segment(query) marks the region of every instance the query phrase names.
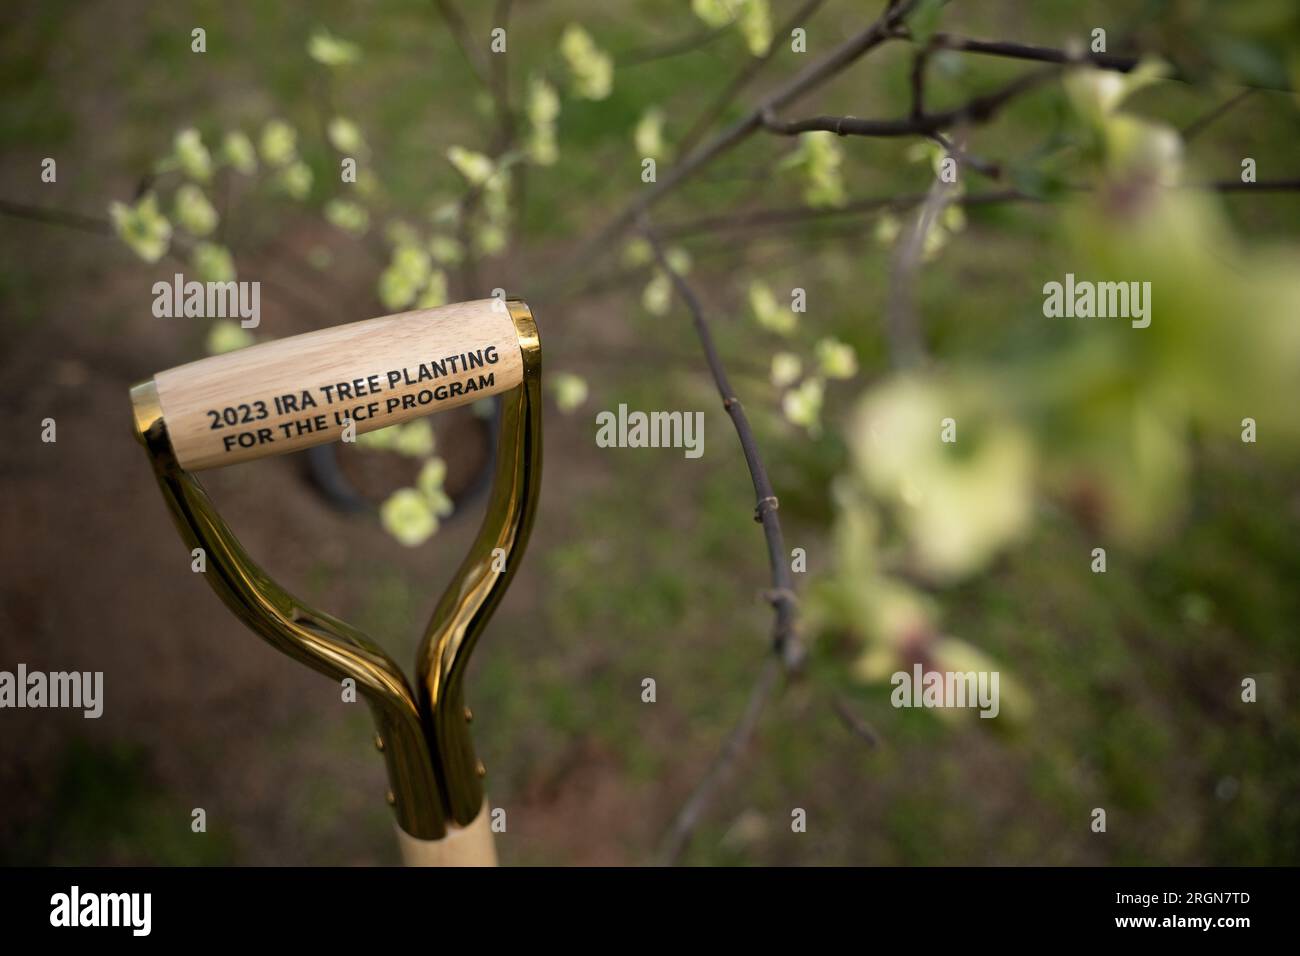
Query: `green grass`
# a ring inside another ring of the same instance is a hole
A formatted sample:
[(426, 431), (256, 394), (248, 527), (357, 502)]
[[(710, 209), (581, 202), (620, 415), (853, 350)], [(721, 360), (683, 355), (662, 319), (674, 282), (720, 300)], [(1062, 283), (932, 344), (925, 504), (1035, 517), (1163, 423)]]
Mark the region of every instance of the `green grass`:
[(51, 786), (47, 813), (33, 826), (25, 829), (17, 846), (5, 846), (4, 865), (84, 865), (86, 861), (165, 865), (229, 865), (239, 860), (238, 846), (228, 829), (208, 807), (205, 833), (192, 831), (192, 807), (182, 804), (183, 796), (160, 789), (152, 773), (148, 751), (135, 743), (99, 743), (73, 737), (66, 747)]

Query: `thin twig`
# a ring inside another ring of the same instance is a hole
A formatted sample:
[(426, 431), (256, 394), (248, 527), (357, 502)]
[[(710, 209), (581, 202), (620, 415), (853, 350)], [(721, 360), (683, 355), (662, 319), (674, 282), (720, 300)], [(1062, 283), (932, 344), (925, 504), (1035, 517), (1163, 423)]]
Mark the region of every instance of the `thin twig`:
[(50, 224), (63, 226), (100, 235), (111, 235), (113, 231), (112, 224), (106, 218), (86, 215), (76, 212), (37, 206), (0, 199), (0, 214), (12, 217)]
[(1181, 130), (1180, 135), (1185, 144), (1198, 135), (1206, 128), (1255, 92), (1255, 88), (1246, 88), (1236, 94), (1228, 100), (1194, 120)]
[(962, 166), (995, 180), (1002, 179), (1002, 169), (999, 163), (987, 160), (973, 154), (963, 148), (958, 148), (945, 136), (941, 133), (935, 132), (928, 137), (939, 145)]
[(1265, 180), (1249, 183), (1238, 180), (1230, 180), (1218, 181), (1200, 185), (1199, 187), (1218, 192), (1283, 192), (1300, 191), (1300, 177), (1291, 179)]
[(921, 117), (924, 113), (924, 102), (925, 70), (928, 59), (934, 47), (928, 44), (919, 48), (914, 57), (910, 77), (910, 83), (912, 96), (910, 116), (915, 119)]
[(492, 84), (487, 68), (476, 53), (477, 48), (473, 45), (467, 26), (456, 5), (452, 0), (435, 0), (433, 1), (464, 58), (479, 80), (491, 90)]
[[(493, 151), (497, 153), (504, 151), (514, 138), (515, 117), (509, 101), (508, 52), (489, 54), (490, 70), (490, 88), (493, 99), (498, 129)], [(497, 0), (494, 11), (493, 27), (507, 30), (512, 10), (512, 0)]]
[(781, 670), (779, 663), (775, 658), (767, 658), (750, 694), (742, 717), (727, 738), (718, 754), (675, 818), (665, 840), (661, 858), (664, 865), (673, 865), (679, 861), (703, 816), (730, 775), (739, 757), (746, 751), (757, 728), (758, 721), (778, 682)]
[[(678, 239), (701, 234), (756, 230), (806, 222), (847, 217), (889, 209), (905, 208), (924, 201), (926, 193), (914, 193), (895, 196), (862, 198), (839, 206), (824, 207), (794, 206), (759, 209), (739, 213), (704, 217), (659, 225), (656, 232), (663, 239)], [(966, 194), (953, 201), (964, 206), (976, 206), (1018, 201), (1039, 202), (1038, 198), (1014, 189), (1006, 189), (982, 193)]]
[(829, 131), (841, 136), (887, 137), (914, 136), (932, 136), (939, 131), (967, 123), (983, 123), (993, 118), (999, 110), (1012, 100), (1058, 74), (1057, 67), (1049, 67), (1024, 74), (997, 91), (972, 98), (961, 106), (945, 111), (891, 120), (864, 120), (849, 116), (817, 116), (795, 121), (783, 121), (776, 118), (774, 111), (766, 111), (761, 118), (764, 129), (782, 135), (794, 135), (811, 131)]
[[(515, 141), (517, 124), (509, 100), (509, 81), (507, 53), (485, 54), (487, 62), (481, 60), (471, 40), (467, 25), (455, 3), (450, 0), (434, 0), (448, 30), (475, 74), (492, 96), (496, 128), (487, 152), (496, 163), (510, 149)], [(468, 299), (480, 295), (478, 262), (473, 247), (473, 224), (481, 204), (483, 189), (482, 185), (470, 185), (458, 201), (457, 238), (463, 248), (463, 257), (458, 272), (459, 298)], [(497, 0), (493, 7), (494, 28), (508, 29), (508, 23), (512, 10), (512, 0)], [(522, 188), (516, 175), (516, 186)]]
[[(938, 32), (931, 39), (932, 44), (944, 49), (1029, 61), (1063, 64), (1088, 64), (1097, 68), (1127, 73), (1136, 68), (1142, 60), (1141, 56), (1100, 53), (1087, 50), (1074, 51), (1006, 41), (985, 41)], [(1165, 79), (1187, 83), (1196, 81), (1197, 77), (1173, 64)], [(1253, 89), (1266, 89), (1281, 92), (1293, 92), (1289, 87), (1274, 87), (1257, 84), (1245, 84)], [(906, 30), (899, 30), (895, 34), (901, 38), (908, 36)]]
[(999, 41), (985, 41), (947, 33), (935, 33), (930, 39), (930, 46), (939, 49), (953, 50), (1029, 61), (1059, 64), (1086, 63), (1099, 68), (1126, 73), (1132, 71), (1140, 61), (1140, 57), (1082, 51), (1076, 54), (1065, 50), (1022, 43)]
[[(936, 33), (931, 37), (930, 44), (943, 49), (1029, 61), (1059, 64), (1088, 64), (1097, 68), (1127, 73), (1138, 67), (1142, 57), (1134, 55), (1096, 53), (1089, 50), (1075, 51), (1007, 41), (986, 41), (944, 33)], [(1174, 64), (1165, 79), (1183, 82), (1193, 82), (1197, 79)], [(1281, 92), (1290, 92), (1289, 88), (1247, 84), (1253, 89), (1269, 89)], [(904, 29), (897, 32), (899, 38), (908, 36)]]
[(880, 746), (880, 737), (873, 727), (863, 718), (855, 712), (849, 702), (843, 696), (835, 698), (832, 704), (832, 708), (845, 726), (849, 730), (861, 739), (870, 747), (874, 749)]
[(660, 267), (669, 277), (675, 289), (689, 310), (707, 362), (724, 407), (735, 426), (750, 473), (756, 497), (755, 520), (762, 524), (767, 544), (772, 583), (767, 598), (775, 613), (772, 638), (774, 650), (789, 670), (797, 670), (805, 653), (796, 628), (796, 602), (792, 575), (778, 512), (779, 503), (770, 481), (753, 432), (742, 404), (732, 388), (697, 295), (685, 280), (668, 262), (659, 239), (647, 222), (643, 229)]
[(647, 221), (641, 224), (660, 268), (669, 276), (675, 290), (687, 306), (720, 397), (736, 429), (751, 476), (756, 496), (755, 518), (763, 524), (773, 584), (766, 596), (774, 611), (773, 638), (774, 657), (768, 659), (760, 673), (741, 718), (707, 772), (676, 817), (666, 839), (663, 860), (670, 865), (679, 860), (699, 822), (755, 733), (759, 718), (776, 685), (782, 667), (791, 673), (801, 666), (805, 652), (796, 628), (796, 602), (791, 572), (778, 513), (779, 504), (767, 474), (750, 423), (726, 373), (698, 296), (684, 278), (670, 265), (660, 241)]
[[(107, 217), (100, 217), (46, 207), (35, 206), (0, 199), (0, 215), (46, 224), (71, 228), (105, 237), (114, 237), (113, 223)], [(322, 306), (301, 295), (295, 286), (283, 285), (272, 279), (262, 278), (259, 282), (270, 292), (287, 300), (304, 314), (313, 314), (322, 311)], [(167, 259), (187, 268), (192, 264), (185, 256), (193, 251), (189, 241), (181, 235), (173, 235), (166, 253)], [(314, 294), (327, 296), (321, 302), (329, 300), (329, 294), (319, 286), (319, 275), (311, 288)]]
[(695, 51), (713, 42), (728, 32), (732, 24), (728, 22), (722, 26), (701, 30), (682, 38), (628, 51), (615, 57), (615, 66), (621, 68), (641, 65), (674, 57)]
[[(754, 209), (737, 213), (717, 215), (660, 224), (655, 229), (662, 240), (675, 240), (704, 234), (746, 232), (808, 222), (839, 219), (890, 209), (907, 208), (923, 201), (926, 194), (912, 193), (882, 197), (866, 197), (837, 206), (813, 207), (805, 205)], [(1225, 193), (1248, 192), (1272, 193), (1300, 191), (1300, 177), (1244, 183), (1237, 179), (1185, 184), (1183, 188)], [(1049, 200), (1012, 188), (963, 195), (951, 201), (966, 208), (1012, 202), (1045, 203)], [(1080, 184), (1067, 187), (1069, 192), (1084, 192), (1089, 188)]]

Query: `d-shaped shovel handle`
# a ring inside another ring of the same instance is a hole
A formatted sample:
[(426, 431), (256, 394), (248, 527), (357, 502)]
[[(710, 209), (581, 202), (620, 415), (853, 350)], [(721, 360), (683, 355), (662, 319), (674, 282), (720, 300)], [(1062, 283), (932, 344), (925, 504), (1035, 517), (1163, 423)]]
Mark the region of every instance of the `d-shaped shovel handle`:
[[(277, 649), (335, 679), (352, 678), (374, 712), (379, 731), (376, 742), (386, 761), (403, 860), (414, 864), (460, 865), (495, 863), (489, 816), (463, 698), (464, 675), (469, 654), (512, 579), (528, 538), (538, 502), (541, 467), (541, 352), (537, 329), (528, 306), (519, 300), (488, 299), (378, 318), (271, 342), (171, 369), (131, 389), (136, 435), (149, 455), (158, 483), (184, 541), (207, 554), (209, 585), (238, 617)], [(394, 424), (505, 391), (492, 491), (478, 536), (435, 609), (423, 638), (413, 683), (378, 645), (350, 625), (310, 607), (282, 588), (248, 557), (191, 472), (299, 449)]]

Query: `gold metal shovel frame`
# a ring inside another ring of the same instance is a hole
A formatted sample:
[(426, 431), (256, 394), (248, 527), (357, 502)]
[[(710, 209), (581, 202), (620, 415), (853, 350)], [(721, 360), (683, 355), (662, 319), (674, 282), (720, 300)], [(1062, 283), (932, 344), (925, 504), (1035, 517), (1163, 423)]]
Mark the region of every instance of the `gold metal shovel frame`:
[(537, 328), (527, 304), (511, 299), (503, 304), (514, 326), (522, 361), (522, 378), (502, 396), (502, 415), (493, 482), (482, 526), (468, 553), (435, 608), (418, 651), (414, 686), (386, 651), (352, 625), (310, 607), (279, 585), (248, 556), (197, 480), (178, 460), (167, 426), (156, 379), (131, 389), (137, 438), (145, 448), (180, 534), (189, 548), (206, 552), (208, 582), (232, 612), (273, 647), (336, 680), (352, 678), (372, 709), (377, 727), (376, 745), (387, 763), (390, 803), (395, 813), (404, 859), (409, 863), (495, 863), (482, 786), (485, 770), (476, 755), (469, 728), (471, 714), (464, 702), (464, 680), (470, 654), (510, 583), (526, 545), (537, 507), (542, 461), (541, 354)]

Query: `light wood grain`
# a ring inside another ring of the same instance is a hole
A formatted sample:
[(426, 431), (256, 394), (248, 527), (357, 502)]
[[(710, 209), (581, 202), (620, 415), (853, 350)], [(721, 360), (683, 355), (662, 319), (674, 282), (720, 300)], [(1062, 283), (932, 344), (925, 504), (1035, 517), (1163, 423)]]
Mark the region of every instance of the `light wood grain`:
[(497, 866), (497, 860), (493, 836), (490, 825), (490, 812), (485, 798), (483, 805), (474, 821), (466, 827), (450, 830), (445, 838), (438, 840), (422, 840), (408, 834), (399, 827), (396, 828), (403, 862), (408, 866), (432, 866), (445, 867), (468, 866)]
[[(360, 434), (450, 408), (512, 388), (522, 380), (522, 361), (515, 325), (503, 300), (485, 299), (376, 318), (265, 343), (180, 366), (155, 375), (158, 397), (172, 446), (182, 467), (195, 471), (298, 450), (341, 438), (349, 418)], [(288, 396), (299, 406), (290, 410)]]

